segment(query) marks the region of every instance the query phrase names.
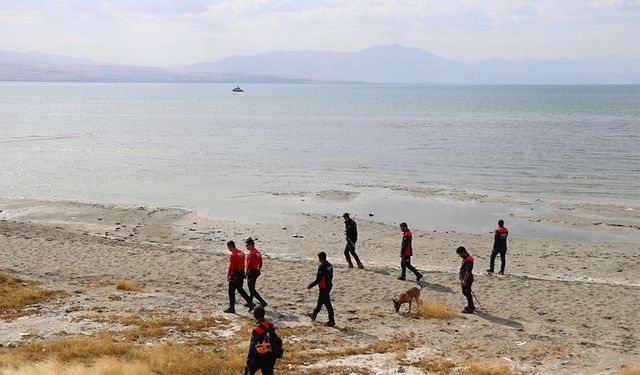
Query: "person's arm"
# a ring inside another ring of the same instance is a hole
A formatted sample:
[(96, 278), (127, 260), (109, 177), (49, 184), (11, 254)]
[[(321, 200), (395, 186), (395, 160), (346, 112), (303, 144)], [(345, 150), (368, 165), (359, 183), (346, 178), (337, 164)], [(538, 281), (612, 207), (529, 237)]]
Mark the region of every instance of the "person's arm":
[(471, 275), (473, 267), (473, 263), (471, 262), (465, 262), (464, 269), (465, 267), (465, 272), (462, 281), (462, 286), (465, 287), (466, 287), (469, 279)]
[(227, 279), (228, 281), (231, 277), (233, 273), (234, 260), (234, 256), (235, 255), (231, 254), (229, 260), (229, 265), (228, 270)]
[(316, 278), (313, 282), (308, 285), (307, 289), (310, 289), (319, 284), (325, 272), (323, 265), (320, 265), (317, 272)]
[(410, 247), (411, 245), (411, 236), (407, 235), (403, 235), (401, 251), (400, 257), (404, 257), (405, 251), (409, 245)]
[(500, 234), (497, 229), (494, 234), (494, 241), (493, 250), (496, 251), (494, 250), (498, 249), (498, 244), (500, 240)]

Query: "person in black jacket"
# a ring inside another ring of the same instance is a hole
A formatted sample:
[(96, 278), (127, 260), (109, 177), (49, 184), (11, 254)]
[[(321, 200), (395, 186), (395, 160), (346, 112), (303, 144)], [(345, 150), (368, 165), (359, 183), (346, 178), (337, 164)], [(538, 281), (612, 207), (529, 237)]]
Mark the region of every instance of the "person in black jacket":
[(352, 219), (350, 217), (349, 213), (344, 213), (343, 216), (345, 226), (346, 246), (344, 252), (345, 257), (347, 261), (349, 268), (354, 268), (353, 264), (351, 260), (350, 253), (355, 260), (357, 264), (358, 268), (363, 269), (364, 267), (356, 253), (355, 245), (357, 241), (357, 237), (358, 235), (356, 222)]
[(330, 298), (330, 292), (333, 285), (332, 281), (333, 277), (333, 266), (327, 260), (327, 256), (325, 252), (321, 252), (317, 254), (319, 263), (316, 279), (308, 285), (307, 289), (310, 289), (317, 285), (319, 286), (319, 295), (316, 307), (313, 312), (307, 315), (313, 320), (315, 320), (323, 305), (327, 308), (329, 321), (324, 325), (330, 327), (335, 327), (334, 313)]
[(508, 229), (504, 226), (504, 222), (501, 218), (498, 222), (498, 227), (494, 233), (494, 242), (493, 249), (490, 260), (490, 266), (487, 272), (492, 274), (494, 271), (495, 259), (499, 253), (501, 258), (501, 263), (500, 274), (503, 275), (505, 270), (506, 262), (507, 242), (507, 238), (509, 233)]
[(270, 330), (276, 331), (275, 324), (265, 321), (265, 311), (262, 306), (258, 306), (253, 311), (254, 318), (257, 320), (256, 324), (252, 330), (250, 343), (245, 370), (245, 375), (254, 375), (258, 370), (264, 375), (273, 375), (276, 361), (276, 356), (273, 352), (269, 352), (262, 354), (258, 353), (256, 346), (260, 340), (264, 340), (264, 335)]

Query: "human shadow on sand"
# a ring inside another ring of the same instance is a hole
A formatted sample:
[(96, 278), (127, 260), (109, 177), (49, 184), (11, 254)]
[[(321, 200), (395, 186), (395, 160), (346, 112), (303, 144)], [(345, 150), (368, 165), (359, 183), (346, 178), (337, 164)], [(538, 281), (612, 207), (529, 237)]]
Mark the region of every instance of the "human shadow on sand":
[(450, 293), (453, 294), (454, 292), (451, 288), (437, 283), (430, 283), (422, 280), (416, 283), (420, 284), (423, 289), (425, 288), (428, 289), (438, 292), (446, 293)]
[(501, 325), (520, 330), (524, 330), (524, 325), (521, 323), (516, 321), (491, 315), (486, 312), (482, 311), (476, 310), (475, 315), (492, 323)]

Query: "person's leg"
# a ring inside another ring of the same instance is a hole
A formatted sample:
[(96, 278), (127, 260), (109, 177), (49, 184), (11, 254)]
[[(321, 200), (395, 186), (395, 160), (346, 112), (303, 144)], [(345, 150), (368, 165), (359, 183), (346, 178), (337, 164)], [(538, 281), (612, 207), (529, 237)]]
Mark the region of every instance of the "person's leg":
[(257, 280), (257, 277), (256, 279), (248, 280), (248, 286), (250, 293), (249, 298), (250, 296), (251, 302), (253, 302), (253, 298), (254, 296), (263, 307), (267, 306), (266, 300), (265, 302), (260, 295), (256, 290), (255, 288)]
[(276, 361), (275, 356), (268, 356), (271, 358), (265, 358), (261, 367), (261, 373), (264, 375), (273, 375), (274, 373), (274, 369)]
[(414, 267), (412, 266), (410, 257), (407, 257), (406, 264), (406, 268), (407, 268), (412, 271), (417, 278), (417, 279), (421, 279), (423, 275)]
[(490, 266), (487, 272), (494, 272), (495, 260), (496, 257), (499, 251), (493, 250), (491, 254), (490, 261)]
[(471, 284), (466, 285), (468, 286), (462, 287), (462, 292), (465, 297), (466, 297), (467, 301), (467, 307), (464, 309), (471, 311), (475, 310), (472, 293), (471, 290)]
[(229, 308), (228, 310), (231, 311), (235, 311), (235, 290), (236, 290), (234, 282), (229, 282), (228, 285)]
[(320, 289), (320, 294), (319, 292), (317, 304), (314, 310), (311, 314), (311, 319), (314, 320), (315, 320), (323, 305), (323, 297), (322, 290), (324, 289)]
[(501, 252), (500, 250), (501, 262), (501, 267), (500, 274), (504, 274), (506, 263), (506, 250), (502, 250)]
[(347, 262), (349, 266), (349, 268), (352, 268), (353, 266), (351, 259), (350, 254), (352, 247), (351, 243), (348, 241), (347, 241), (344, 252), (345, 257)]
[(335, 324), (334, 317), (334, 311), (331, 303), (330, 296), (330, 289), (325, 289), (320, 293), (323, 293), (323, 302), (325, 307), (326, 307), (328, 314), (328, 323), (331, 324)]
[(245, 300), (250, 306), (253, 306), (254, 305), (248, 294), (246, 292), (243, 287), (243, 280), (241, 279), (242, 280), (238, 281), (236, 288), (238, 292)]
[(356, 249), (354, 245), (351, 246), (350, 252), (353, 257), (358, 265), (358, 266), (362, 266), (362, 263), (359, 258), (357, 254), (356, 253)]
[(406, 259), (408, 259), (404, 257), (402, 258), (401, 259), (401, 275), (399, 278), (399, 279), (404, 280), (406, 277)]

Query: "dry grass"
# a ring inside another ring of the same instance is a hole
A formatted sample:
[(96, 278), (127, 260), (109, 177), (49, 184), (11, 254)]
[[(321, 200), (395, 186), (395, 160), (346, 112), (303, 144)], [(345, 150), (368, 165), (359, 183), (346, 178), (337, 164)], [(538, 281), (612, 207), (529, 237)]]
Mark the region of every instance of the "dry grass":
[(434, 319), (443, 320), (457, 318), (461, 317), (460, 313), (452, 307), (445, 304), (439, 301), (430, 299), (424, 299), (421, 304), (416, 314), (414, 312), (414, 316), (425, 319)]
[(452, 360), (441, 355), (432, 355), (434, 356), (424, 357), (411, 364), (429, 373), (444, 375), (517, 375), (522, 374), (522, 372), (514, 370), (503, 364), (484, 364), (472, 362), (470, 363), (457, 363)]
[(324, 366), (320, 367), (317, 367), (306, 369), (303, 374), (312, 375), (355, 375), (353, 374), (362, 375), (371, 375), (372, 373), (369, 369), (360, 367), (348, 366)]
[(131, 291), (141, 291), (144, 289), (140, 286), (135, 282), (131, 280), (123, 279), (115, 279), (114, 284), (118, 290)]
[(139, 346), (129, 343), (117, 342), (114, 337), (107, 334), (97, 336), (57, 340), (45, 343), (29, 344), (17, 348), (3, 349), (0, 353), (0, 361), (4, 366), (0, 371), (2, 375), (52, 374), (79, 375), (123, 375), (184, 375), (237, 374), (243, 372), (246, 355), (246, 348), (226, 347), (223, 352), (201, 351), (188, 347), (174, 345), (160, 344), (149, 346)]
[(568, 354), (570, 350), (566, 345), (556, 344), (552, 344), (544, 343), (540, 342), (540, 343), (535, 344), (528, 348), (527, 354), (519, 356), (521, 360), (538, 360), (549, 357), (554, 357), (558, 358), (564, 356)]
[(618, 375), (640, 375), (640, 367), (638, 367), (627, 365), (622, 365), (619, 371), (618, 370)]
[(30, 305), (43, 303), (64, 294), (64, 292), (60, 291), (43, 290), (38, 287), (39, 283), (34, 281), (26, 281), (5, 272), (0, 272), (0, 318), (7, 320), (11, 320), (21, 316), (31, 315), (37, 312), (35, 309), (28, 309)]
[[(98, 314), (84, 315), (76, 318), (82, 320), (89, 320), (104, 323), (114, 323), (126, 326), (133, 326), (133, 328), (112, 334), (119, 336), (121, 340), (129, 342), (147, 339), (156, 339), (165, 337), (171, 332), (169, 331), (193, 334), (209, 330), (213, 328), (218, 330), (223, 329), (228, 329), (230, 325), (229, 319), (206, 316), (199, 319), (185, 318), (176, 318), (163, 315), (158, 315), (150, 311), (141, 311), (136, 314), (122, 315), (106, 315)], [(200, 345), (205, 345), (212, 342), (208, 339), (197, 337), (191, 339), (196, 341)]]
[(452, 371), (456, 368), (456, 364), (451, 360), (440, 355), (436, 355), (428, 357), (421, 358), (415, 363), (413, 363), (414, 366), (424, 370), (429, 373), (433, 373), (437, 374), (446, 375), (452, 374)]
[(458, 374), (463, 375), (515, 375), (521, 372), (515, 372), (505, 365), (501, 364), (483, 365), (485, 364), (472, 364), (464, 367)]

